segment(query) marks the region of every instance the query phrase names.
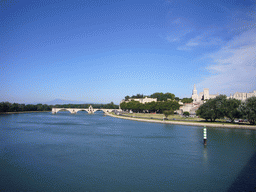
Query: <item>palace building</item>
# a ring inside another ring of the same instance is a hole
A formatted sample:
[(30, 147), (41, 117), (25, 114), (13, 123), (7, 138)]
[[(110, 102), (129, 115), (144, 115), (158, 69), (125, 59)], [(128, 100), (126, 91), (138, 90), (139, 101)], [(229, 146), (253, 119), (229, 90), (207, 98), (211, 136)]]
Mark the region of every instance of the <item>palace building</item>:
[(204, 101), (209, 100), (209, 99), (214, 98), (220, 94), (209, 94), (209, 88), (204, 88), (203, 92), (200, 92), (198, 96), (197, 92), (196, 87), (194, 84), (194, 89), (193, 89), (191, 98), (193, 99), (193, 103), (204, 103)]
[(234, 95), (229, 95), (231, 96), (227, 98), (234, 98), (239, 100), (244, 101), (249, 98), (255, 96), (256, 98), (256, 91), (254, 90), (253, 92), (247, 93), (236, 92)]
[[(218, 96), (220, 94), (209, 94), (209, 88), (204, 88), (203, 92), (197, 93), (196, 86), (194, 85), (191, 98), (193, 99), (193, 102), (191, 103), (184, 103), (180, 108), (178, 111), (179, 114), (183, 114), (182, 113), (187, 111), (188, 112), (191, 114), (195, 114), (196, 111), (199, 107), (201, 105), (207, 101), (207, 100), (212, 99)], [(233, 95), (229, 95), (231, 96), (226, 98), (230, 99), (228, 98), (233, 98), (239, 100), (244, 101), (249, 98), (255, 96), (256, 98), (256, 91), (252, 91), (254, 92), (246, 93), (237, 92)]]

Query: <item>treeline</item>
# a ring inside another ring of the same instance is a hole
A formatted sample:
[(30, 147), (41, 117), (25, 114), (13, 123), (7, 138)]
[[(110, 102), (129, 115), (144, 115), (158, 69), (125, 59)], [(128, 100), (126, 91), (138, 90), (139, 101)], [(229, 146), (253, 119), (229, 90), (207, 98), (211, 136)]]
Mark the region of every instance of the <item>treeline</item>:
[(177, 101), (169, 101), (171, 100), (160, 102), (151, 102), (143, 104), (138, 101), (133, 101), (133, 100), (129, 102), (124, 102), (120, 104), (121, 109), (124, 110), (131, 110), (134, 112), (153, 112), (162, 113), (165, 111), (173, 111), (179, 109), (180, 106)]
[(0, 105), (0, 112), (13, 112), (32, 111), (51, 111), (53, 107), (60, 108), (87, 108), (91, 105), (92, 105), (93, 108), (113, 109), (117, 109), (120, 107), (112, 102), (108, 104), (69, 104), (56, 105), (38, 104), (35, 105), (31, 104), (22, 104), (5, 102), (1, 102)]
[(131, 97), (127, 95), (126, 97), (125, 95), (125, 101), (128, 101), (129, 99), (142, 98), (148, 97), (151, 98), (157, 98), (157, 101), (167, 101), (167, 99), (171, 99), (172, 100), (176, 99), (179, 100), (179, 98), (177, 97), (175, 97), (175, 95), (171, 93), (165, 93), (165, 94), (161, 92), (162, 93), (156, 92), (158, 93), (154, 93), (150, 95), (147, 95), (139, 94), (131, 96)]
[(39, 104), (35, 105), (29, 104), (25, 105), (25, 104), (12, 103), (6, 102), (1, 102), (0, 105), (0, 112), (14, 112), (31, 111), (48, 111), (52, 110), (52, 106), (51, 106), (44, 104)]
[(256, 118), (256, 97), (254, 97), (248, 98), (244, 103), (239, 100), (232, 98), (226, 99), (228, 98), (224, 95), (220, 95), (213, 99), (210, 99), (205, 103), (199, 107), (199, 108), (196, 112), (197, 115), (207, 121), (211, 120), (210, 121), (214, 122), (216, 119), (220, 119), (225, 117), (229, 119), (232, 123), (235, 119), (247, 119), (250, 123), (251, 124), (255, 124)]
[(168, 99), (173, 100), (180, 101), (181, 99), (181, 102), (186, 103), (190, 103), (194, 100), (190, 98), (186, 98), (180, 99), (179, 97), (175, 97), (175, 95), (171, 93), (167, 93), (157, 92), (152, 94), (147, 96), (148, 95), (139, 94), (131, 96), (131, 97), (127, 95), (126, 97), (125, 95), (125, 101), (128, 101), (130, 99), (143, 98), (147, 97), (152, 98), (157, 98), (157, 101), (167, 101)]
[(119, 105), (116, 105), (112, 102), (107, 104), (66, 104), (58, 105), (58, 104), (53, 106), (53, 107), (60, 108), (89, 108), (90, 105), (94, 108), (110, 109), (118, 109), (119, 107)]

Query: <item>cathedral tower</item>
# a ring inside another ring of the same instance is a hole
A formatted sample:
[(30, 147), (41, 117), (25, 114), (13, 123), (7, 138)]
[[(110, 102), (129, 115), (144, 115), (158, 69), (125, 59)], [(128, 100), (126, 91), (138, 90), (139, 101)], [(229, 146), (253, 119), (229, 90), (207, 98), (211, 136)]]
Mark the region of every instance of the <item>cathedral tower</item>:
[(194, 83), (194, 88), (192, 92), (192, 97), (191, 98), (193, 99), (193, 103), (197, 102), (198, 101), (198, 97), (196, 87)]

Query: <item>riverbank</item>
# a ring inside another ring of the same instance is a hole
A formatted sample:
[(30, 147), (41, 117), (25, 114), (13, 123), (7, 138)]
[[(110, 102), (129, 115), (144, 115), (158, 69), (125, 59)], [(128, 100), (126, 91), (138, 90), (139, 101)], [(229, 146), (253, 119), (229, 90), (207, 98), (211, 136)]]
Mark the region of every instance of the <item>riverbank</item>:
[(50, 111), (21, 111), (17, 112), (0, 112), (0, 115), (13, 114), (18, 114), (29, 113), (33, 113), (46, 112), (52, 112)]
[(148, 122), (155, 123), (170, 124), (183, 125), (196, 126), (200, 126), (205, 127), (203, 126), (210, 127), (227, 128), (247, 129), (249, 129), (256, 130), (256, 126), (254, 125), (237, 125), (225, 123), (207, 122), (187, 122), (183, 121), (167, 120), (160, 120), (146, 119), (135, 117), (137, 118), (130, 117), (126, 117), (118, 115), (110, 114), (112, 113), (107, 113), (107, 115), (118, 118), (130, 120), (137, 121)]

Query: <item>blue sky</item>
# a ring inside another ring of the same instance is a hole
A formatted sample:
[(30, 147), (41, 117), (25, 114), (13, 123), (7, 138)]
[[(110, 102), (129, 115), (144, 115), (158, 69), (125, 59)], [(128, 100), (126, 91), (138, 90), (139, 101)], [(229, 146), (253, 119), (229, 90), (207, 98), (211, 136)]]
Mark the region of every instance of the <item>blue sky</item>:
[(210, 94), (224, 94), (229, 95), (238, 92), (251, 92), (256, 89), (256, 16), (255, 12), (256, 8), (255, 1), (249, 0), (216, 0), (212, 1), (204, 0), (74, 0), (37, 0), (29, 1), (5, 0), (0, 2), (0, 79), (1, 83), (0, 92), (0, 101), (5, 101), (23, 103), (45, 102), (58, 99), (99, 103), (108, 103), (112, 101), (117, 104), (127, 95), (134, 95), (138, 93), (148, 95), (157, 92), (170, 92), (181, 98), (190, 96), (195, 83), (199, 93), (205, 88), (210, 88)]

